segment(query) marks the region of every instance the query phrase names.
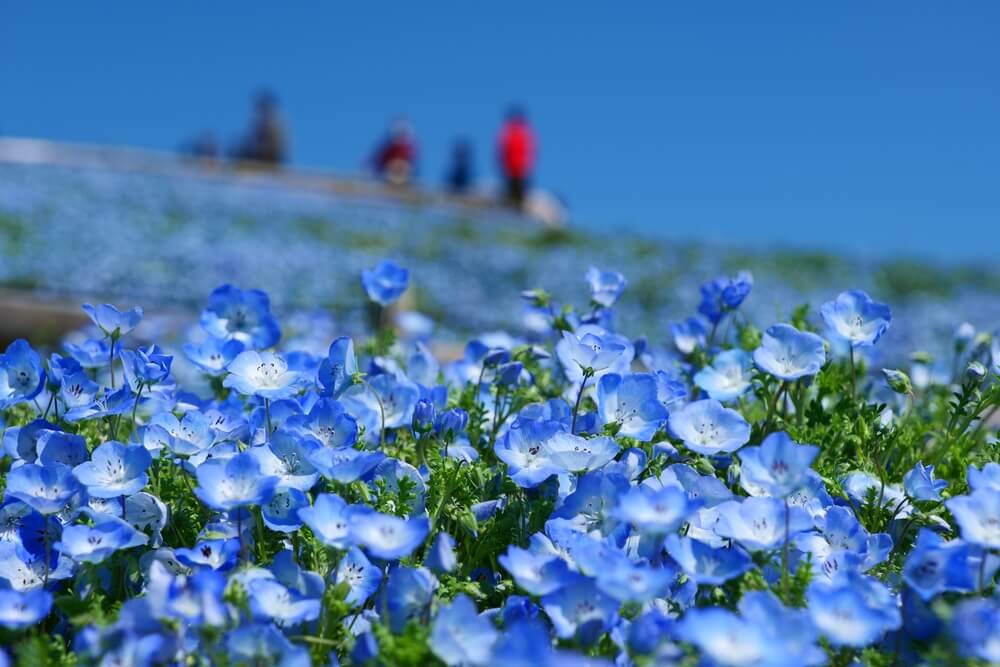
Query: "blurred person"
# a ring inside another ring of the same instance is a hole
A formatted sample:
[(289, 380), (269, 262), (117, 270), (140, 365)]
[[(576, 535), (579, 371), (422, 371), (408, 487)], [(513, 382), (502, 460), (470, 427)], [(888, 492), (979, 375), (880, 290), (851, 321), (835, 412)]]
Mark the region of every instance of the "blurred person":
[(372, 160), (376, 174), (384, 181), (395, 186), (406, 186), (411, 184), (415, 178), (417, 154), (417, 149), (414, 132), (411, 124), (405, 119), (400, 118), (394, 121), (390, 126), (386, 135), (376, 150)]
[(207, 161), (213, 161), (217, 159), (220, 153), (220, 148), (215, 136), (211, 131), (203, 131), (196, 136), (184, 147), (183, 151), (192, 157)]
[(507, 186), (506, 193), (509, 204), (519, 210), (523, 208), (531, 174), (534, 167), (536, 151), (536, 144), (533, 132), (522, 109), (514, 105), (508, 112), (498, 138), (497, 146), (499, 165)]
[(285, 128), (279, 113), (277, 98), (269, 91), (262, 91), (256, 96), (255, 110), (248, 135), (245, 139), (239, 151), (239, 155), (241, 159), (276, 165), (283, 163), (287, 157), (287, 145)]
[(446, 185), (449, 191), (454, 194), (466, 194), (471, 188), (474, 180), (472, 150), (470, 142), (465, 139), (459, 139), (453, 144), (450, 163), (446, 176)]

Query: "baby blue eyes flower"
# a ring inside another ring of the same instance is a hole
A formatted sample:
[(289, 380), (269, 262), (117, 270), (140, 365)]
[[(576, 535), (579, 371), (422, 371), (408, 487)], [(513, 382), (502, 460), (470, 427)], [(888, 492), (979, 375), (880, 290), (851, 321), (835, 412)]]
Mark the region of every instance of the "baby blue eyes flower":
[(684, 355), (689, 355), (696, 349), (705, 346), (707, 341), (707, 329), (701, 320), (694, 318), (688, 318), (682, 322), (671, 325), (671, 333), (673, 337), (674, 344), (679, 352)]
[(594, 579), (577, 575), (568, 579), (566, 586), (543, 597), (541, 601), (542, 606), (552, 623), (557, 637), (561, 639), (575, 638), (584, 645), (590, 645), (604, 632), (609, 629), (617, 618), (619, 603), (599, 590)]
[(431, 630), (430, 641), (431, 649), (437, 657), (450, 667), (461, 665), (483, 665), (489, 663), (493, 646), (499, 635), (492, 623), (488, 620), (479, 616), (475, 605), (469, 597), (464, 594), (458, 594), (450, 605), (442, 607), (435, 619)]
[(319, 618), (321, 601), (304, 597), (268, 577), (251, 580), (247, 586), (251, 609), (255, 617), (261, 620), (272, 620), (283, 627), (291, 627)]
[(648, 442), (667, 419), (667, 411), (659, 398), (657, 381), (654, 375), (646, 374), (631, 374), (623, 376), (616, 373), (609, 373), (601, 378), (597, 386), (598, 415), (602, 424), (618, 424), (619, 434)]
[(48, 616), (53, 604), (53, 596), (45, 590), (37, 589), (21, 592), (14, 590), (0, 590), (0, 626), (12, 630), (19, 630), (35, 625)]
[(458, 563), (456, 555), (454, 551), (455, 543), (453, 538), (448, 533), (442, 532), (438, 533), (431, 545), (425, 561), (428, 567), (434, 572), (440, 574), (445, 574), (453, 571), (458, 567)]
[(967, 472), (968, 484), (973, 491), (981, 489), (991, 489), (1000, 492), (1000, 463), (992, 462), (988, 462), (980, 470), (971, 465), (968, 468)]
[(269, 352), (258, 352), (254, 350), (246, 350), (238, 355), (228, 366), (229, 375), (224, 378), (223, 385), (245, 395), (250, 395), (271, 400), (290, 398), (300, 391), (303, 385), (303, 378), (300, 373), (289, 369), (287, 362), (277, 355)]
[(558, 431), (546, 441), (544, 445), (549, 461), (562, 471), (580, 473), (601, 468), (615, 457), (620, 450), (619, 445), (610, 437), (600, 436), (588, 439), (562, 431)]
[(74, 507), (86, 501), (86, 489), (74, 475), (72, 469), (62, 464), (53, 463), (44, 466), (36, 464), (27, 464), (14, 469), (7, 475), (6, 496), (22, 501), (43, 515), (55, 514), (69, 507)]
[(912, 551), (908, 554), (902, 572), (904, 580), (924, 601), (929, 601), (938, 594), (946, 591), (971, 592), (977, 587), (978, 562), (984, 556), (969, 543), (959, 540), (946, 541), (933, 531), (921, 528)]
[(73, 469), (74, 476), (87, 486), (88, 495), (99, 498), (116, 498), (137, 493), (148, 483), (149, 478), (146, 472), (152, 461), (150, 454), (143, 446), (127, 446), (117, 441), (109, 441), (95, 449), (90, 460), (80, 464)]
[(603, 271), (591, 266), (585, 275), (591, 291), (591, 299), (595, 304), (607, 308), (613, 307), (628, 284), (626, 280), (620, 273), (610, 271)]
[(11, 343), (0, 358), (0, 406), (9, 406), (19, 402), (32, 399), (40, 393), (45, 383), (45, 374), (41, 358), (24, 339), (18, 339)]
[(584, 333), (579, 337), (571, 332), (563, 332), (562, 340), (557, 344), (557, 352), (560, 359), (570, 380), (575, 382), (582, 378), (587, 369), (597, 377), (622, 358), (626, 351), (626, 347), (614, 337), (602, 337), (592, 333)]
[(215, 376), (222, 375), (230, 362), (245, 349), (244, 344), (235, 339), (226, 340), (209, 336), (199, 344), (187, 343), (183, 344), (183, 350), (187, 358), (201, 370), (210, 375)]
[(505, 554), (498, 558), (500, 565), (511, 574), (518, 586), (525, 591), (536, 596), (542, 596), (553, 592), (566, 585), (569, 572), (569, 567), (564, 559), (554, 554), (548, 553), (537, 553), (511, 545)]
[(680, 639), (694, 645), (707, 657), (717, 664), (731, 666), (770, 664), (767, 659), (774, 656), (774, 646), (764, 634), (760, 625), (724, 609), (712, 607), (708, 608), (688, 610), (677, 624), (675, 632)]
[(781, 499), (766, 497), (750, 497), (741, 501), (728, 501), (715, 508), (718, 515), (718, 520), (713, 529), (718, 536), (734, 540), (747, 549), (753, 551), (765, 551), (777, 549), (782, 546), (787, 538), (791, 539), (796, 533), (813, 528), (813, 522), (808, 512), (799, 507), (786, 505)]
[(794, 442), (786, 432), (777, 432), (769, 435), (759, 447), (751, 447), (743, 449), (738, 454), (742, 464), (742, 476), (751, 484), (766, 491), (770, 495), (777, 497), (786, 497), (803, 487), (806, 483), (812, 462), (819, 453), (819, 448), (811, 445), (801, 445)]
[(669, 486), (658, 489), (645, 485), (632, 487), (618, 499), (618, 503), (613, 513), (619, 520), (632, 524), (643, 534), (662, 536), (674, 531), (687, 521), (689, 514), (697, 507), (689, 501), (686, 493), (677, 487)]
[(710, 398), (723, 402), (734, 400), (744, 394), (751, 387), (751, 357), (741, 349), (733, 349), (722, 352), (715, 357), (710, 365), (706, 366), (696, 373), (693, 378), (694, 384), (706, 392)]
[(953, 516), (960, 529), (962, 538), (968, 542), (989, 549), (1000, 549), (1000, 491), (989, 488), (981, 488), (967, 495), (953, 497), (944, 503)]
[(826, 353), (823, 339), (810, 332), (802, 332), (788, 324), (776, 324), (766, 330), (762, 337), (761, 345), (753, 353), (754, 362), (762, 370), (783, 381), (792, 381), (805, 377), (816, 375), (826, 360)]
[(977, 658), (989, 664), (1000, 664), (1000, 639), (996, 630), (1000, 625), (1000, 602), (995, 595), (992, 599), (971, 599), (965, 600), (956, 605), (950, 623), (950, 631), (957, 643), (962, 655)]
[(918, 501), (936, 501), (941, 499), (941, 493), (948, 485), (947, 481), (934, 479), (934, 466), (925, 466), (919, 461), (904, 477), (904, 488), (911, 499)]
[(196, 496), (209, 507), (222, 511), (228, 511), (252, 505), (262, 505), (270, 500), (280, 480), (274, 476), (264, 476), (256, 459), (252, 454), (245, 452), (235, 455), (227, 460), (210, 460), (197, 467), (196, 474), (198, 485), (194, 490)]
[(337, 398), (353, 384), (355, 376), (358, 372), (358, 366), (355, 354), (353, 340), (348, 337), (340, 337), (333, 341), (329, 348), (328, 355), (321, 363), (318, 373), (318, 379), (321, 390), (321, 395)]
[(687, 448), (697, 453), (709, 456), (735, 451), (747, 443), (750, 437), (750, 426), (739, 412), (723, 407), (718, 401), (711, 399), (692, 402), (670, 415), (669, 426), (674, 435), (683, 441)]
[(742, 271), (734, 278), (718, 278), (705, 284), (701, 288), (702, 299), (698, 309), (713, 325), (718, 324), (727, 313), (738, 308), (749, 294), (753, 286), (753, 277), (750, 272)]
[(408, 287), (409, 274), (407, 270), (388, 260), (383, 260), (374, 267), (363, 271), (361, 277), (362, 284), (370, 300), (384, 307), (390, 305), (399, 299)]
[(365, 548), (369, 554), (383, 560), (396, 560), (409, 556), (425, 539), (429, 530), (429, 521), (425, 516), (406, 519), (373, 511), (360, 509), (351, 515), (350, 535), (353, 540)]
[(141, 385), (147, 387), (166, 381), (169, 375), (173, 359), (172, 355), (165, 355), (157, 345), (151, 345), (144, 348), (139, 348), (134, 351), (130, 350), (122, 350), (120, 354), (125, 375), (129, 385), (134, 392), (138, 392)]
[(407, 623), (413, 620), (425, 623), (429, 620), (429, 609), (439, 583), (432, 573), (425, 567), (414, 568), (397, 565), (391, 569), (385, 589), (385, 606), (388, 616), (389, 627), (395, 633), (401, 633)]
[(842, 292), (835, 300), (825, 303), (821, 309), (821, 314), (826, 324), (837, 337), (855, 347), (874, 345), (888, 328), (891, 321), (891, 311), (887, 305), (875, 302), (865, 292), (858, 290)]
[(241, 290), (231, 285), (223, 285), (212, 292), (209, 297), (208, 304), (201, 316), (201, 324), (205, 331), (216, 338), (227, 340), (234, 339), (250, 348), (259, 349), (269, 348), (277, 343), (281, 335), (277, 322), (270, 311), (270, 302), (268, 296), (260, 290)]
[(117, 339), (132, 331), (139, 323), (143, 316), (143, 309), (137, 306), (125, 311), (121, 311), (112, 304), (103, 304), (95, 306), (88, 303), (82, 306), (83, 310), (97, 327), (102, 331), (105, 336)]
[(382, 580), (382, 571), (372, 564), (357, 547), (350, 549), (344, 556), (339, 563), (336, 570), (334, 580), (336, 584), (347, 584), (349, 592), (344, 601), (353, 606), (359, 606), (364, 604), (378, 588)]
[(322, 447), (319, 443), (313, 440), (300, 437), (280, 429), (273, 433), (268, 444), (254, 447), (248, 450), (258, 462), (262, 475), (278, 477), (278, 489), (292, 488), (305, 492), (312, 488), (320, 477), (320, 473), (309, 459)]
[(821, 633), (835, 646), (863, 647), (876, 641), (887, 632), (901, 627), (901, 617), (896, 597), (880, 582), (864, 575), (849, 573), (830, 582), (819, 580), (812, 583), (807, 590), (808, 608), (813, 621)]
[(664, 546), (672, 558), (686, 575), (699, 584), (720, 585), (731, 579), (739, 576), (753, 568), (754, 564), (747, 552), (737, 546), (716, 548), (698, 540), (676, 535), (668, 535)]
[(77, 562), (100, 563), (117, 551), (143, 545), (148, 542), (148, 537), (124, 521), (113, 517), (103, 516), (93, 527), (82, 525), (72, 525), (64, 528), (59, 542), (54, 543), (53, 548), (65, 554)]
[(303, 491), (293, 487), (285, 487), (278, 490), (261, 508), (263, 521), (268, 528), (277, 532), (286, 533), (292, 533), (296, 531), (303, 525), (298, 516), (298, 511), (309, 506), (309, 499)]
[(298, 516), (312, 531), (319, 540), (326, 545), (339, 549), (344, 549), (351, 545), (352, 541), (350, 535), (351, 509), (341, 497), (335, 494), (324, 493), (317, 496), (314, 503), (311, 507), (304, 507), (298, 510)]
[(540, 484), (553, 475), (559, 474), (562, 470), (551, 460), (545, 443), (562, 429), (558, 422), (533, 422), (527, 421), (510, 430), (494, 445), (494, 451), (498, 458), (508, 465), (511, 478), (518, 485), (525, 488), (531, 488)]

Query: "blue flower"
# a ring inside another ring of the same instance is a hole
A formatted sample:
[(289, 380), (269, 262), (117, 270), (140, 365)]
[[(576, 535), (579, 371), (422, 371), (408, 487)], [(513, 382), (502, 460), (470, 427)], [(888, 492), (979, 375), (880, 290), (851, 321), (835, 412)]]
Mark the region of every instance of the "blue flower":
[(271, 620), (284, 627), (292, 627), (318, 618), (321, 606), (319, 599), (307, 598), (287, 588), (280, 583), (270, 578), (258, 578), (250, 581), (247, 586), (251, 610), (256, 620)]
[(925, 466), (919, 461), (904, 477), (904, 488), (911, 499), (918, 501), (936, 501), (941, 499), (941, 493), (948, 485), (947, 480), (934, 480), (934, 466)]
[(989, 549), (1000, 549), (1000, 491), (989, 488), (981, 488), (967, 495), (953, 497), (944, 503), (952, 514), (960, 529), (962, 538), (971, 543)]
[(451, 535), (445, 532), (440, 532), (436, 536), (425, 558), (425, 562), (432, 571), (441, 574), (452, 572), (458, 567), (458, 563), (456, 555), (454, 551), (455, 543)]
[(227, 366), (237, 355), (244, 351), (245, 347), (243, 343), (235, 339), (226, 340), (209, 336), (199, 344), (187, 343), (183, 344), (183, 350), (188, 359), (204, 372), (213, 376), (218, 376), (224, 373)]
[(385, 605), (390, 629), (395, 633), (400, 633), (409, 621), (418, 620), (426, 624), (428, 612), (435, 593), (438, 587), (438, 581), (430, 571), (423, 567), (414, 568), (402, 566), (394, 566), (390, 572), (385, 589)]
[(732, 452), (746, 444), (750, 437), (750, 426), (739, 412), (724, 407), (717, 401), (710, 398), (688, 404), (670, 415), (669, 426), (674, 435), (683, 441), (685, 446), (692, 451), (708, 456)]
[(297, 436), (287, 431), (280, 429), (274, 432), (266, 445), (252, 447), (248, 451), (258, 462), (262, 475), (278, 477), (278, 489), (293, 488), (304, 492), (310, 490), (319, 479), (320, 473), (310, 460), (322, 446), (314, 440)]
[(90, 460), (80, 464), (73, 469), (74, 476), (87, 486), (88, 495), (99, 498), (115, 498), (134, 494), (141, 490), (150, 481), (146, 471), (152, 461), (150, 454), (143, 446), (127, 446), (117, 441), (109, 441), (95, 448)]
[(361, 275), (362, 284), (370, 300), (384, 307), (393, 303), (399, 299), (407, 288), (409, 280), (409, 272), (391, 261), (383, 260), (374, 267), (363, 271)]
[(568, 377), (573, 383), (583, 379), (584, 372), (588, 370), (597, 378), (620, 361), (626, 355), (627, 347), (613, 336), (602, 336), (588, 330), (582, 330), (581, 336), (568, 332), (563, 332), (562, 340), (557, 344), (556, 351)]
[(688, 318), (681, 322), (673, 324), (670, 327), (675, 346), (680, 353), (684, 355), (689, 355), (697, 348), (705, 346), (707, 341), (707, 330), (703, 322), (696, 318)]
[(52, 547), (78, 562), (99, 563), (118, 551), (146, 544), (149, 538), (124, 521), (111, 516), (102, 516), (93, 527), (82, 525), (67, 526), (63, 530), (60, 540)]
[(774, 550), (782, 546), (787, 539), (794, 539), (796, 533), (812, 528), (813, 522), (809, 514), (803, 508), (787, 505), (777, 498), (761, 497), (751, 497), (741, 501), (728, 501), (716, 507), (718, 518), (713, 530), (718, 536), (734, 540), (750, 551), (763, 551)]
[(656, 489), (647, 485), (639, 485), (631, 488), (619, 497), (617, 506), (614, 511), (614, 517), (631, 524), (643, 534), (661, 536), (674, 531), (686, 522), (691, 512), (696, 509), (696, 505), (690, 502), (686, 493), (677, 487), (669, 486)]
[(396, 560), (410, 555), (425, 539), (429, 530), (429, 520), (425, 517), (405, 519), (367, 509), (354, 512), (351, 516), (350, 535), (352, 540), (364, 547), (371, 555), (384, 560)]
[(143, 309), (139, 307), (134, 307), (123, 312), (113, 305), (109, 304), (102, 304), (95, 307), (89, 303), (83, 305), (82, 309), (96, 326), (103, 332), (105, 336), (117, 339), (133, 330), (143, 317)]
[(345, 549), (352, 545), (352, 540), (350, 535), (351, 509), (341, 497), (335, 494), (325, 493), (317, 496), (312, 507), (304, 507), (298, 510), (298, 516), (313, 532), (316, 537), (324, 544), (339, 549)]
[(14, 630), (18, 630), (38, 624), (49, 615), (53, 602), (53, 597), (49, 592), (39, 589), (22, 592), (14, 590), (0, 590), (0, 626)]
[(446, 440), (451, 440), (464, 432), (468, 424), (469, 416), (467, 412), (460, 408), (451, 408), (440, 413), (435, 420), (435, 432)]
[(345, 601), (352, 606), (362, 606), (378, 588), (382, 579), (382, 572), (367, 559), (360, 549), (354, 547), (349, 550), (338, 564), (334, 579), (336, 584), (346, 584), (349, 591)]
[(648, 603), (664, 595), (677, 575), (676, 569), (664, 566), (654, 567), (645, 562), (633, 562), (624, 552), (610, 551), (608, 556), (600, 558), (600, 566), (595, 573), (596, 582), (599, 589), (607, 595), (622, 603), (631, 602), (643, 604)]
[(675, 626), (676, 636), (680, 639), (694, 645), (708, 658), (718, 664), (734, 667), (746, 665), (773, 664), (768, 660), (774, 657), (774, 647), (759, 625), (741, 617), (730, 611), (716, 607), (689, 609)]
[(430, 647), (434, 654), (450, 667), (458, 665), (481, 665), (489, 662), (493, 645), (498, 637), (498, 632), (489, 620), (479, 617), (475, 605), (469, 597), (464, 594), (458, 594), (449, 605), (443, 606), (434, 619), (429, 640)]
[(901, 617), (896, 597), (880, 582), (870, 577), (853, 573), (847, 573), (829, 582), (821, 580), (814, 581), (809, 587), (806, 594), (809, 612), (817, 628), (835, 646), (863, 647), (873, 643), (887, 632), (901, 627)]
[(333, 341), (329, 348), (328, 355), (321, 363), (318, 373), (318, 379), (321, 389), (321, 395), (337, 398), (354, 383), (354, 376), (359, 372), (352, 339), (348, 337), (340, 337)]
[(171, 355), (164, 354), (158, 346), (152, 345), (145, 348), (139, 348), (134, 351), (125, 349), (120, 354), (126, 379), (133, 391), (138, 393), (140, 386), (151, 386), (164, 382), (169, 376), (173, 358)]
[(597, 394), (598, 414), (602, 424), (618, 424), (619, 434), (648, 442), (664, 423), (668, 415), (667, 410), (659, 400), (657, 378), (650, 374), (631, 374), (623, 376), (615, 373), (609, 373), (601, 378), (597, 385)]
[(753, 286), (753, 275), (747, 271), (742, 271), (734, 278), (718, 278), (704, 284), (701, 288), (701, 295), (702, 299), (698, 309), (711, 323), (716, 324), (729, 312), (738, 308), (749, 294)]
[(38, 432), (37, 445), (38, 458), (37, 462), (43, 465), (51, 463), (59, 463), (72, 467), (77, 465), (87, 460), (88, 456), (87, 446), (84, 437), (56, 430), (44, 429)]
[(82, 369), (64, 377), (59, 390), (59, 396), (67, 410), (87, 408), (94, 404), (99, 390), (99, 385), (91, 380), (87, 374)]
[(245, 624), (228, 633), (225, 642), (228, 653), (228, 659), (235, 664), (275, 665), (281, 667), (307, 667), (310, 663), (308, 651), (304, 648), (292, 644), (273, 624)]
[(997, 635), (997, 629), (1000, 625), (1000, 603), (994, 595), (994, 599), (968, 599), (957, 604), (954, 608), (950, 624), (950, 631), (963, 655), (977, 658), (991, 664), (1000, 663), (1000, 642)]
[(612, 626), (617, 619), (619, 603), (599, 590), (594, 580), (577, 574), (570, 578), (565, 587), (542, 597), (541, 604), (552, 623), (556, 634), (561, 639), (575, 638), (583, 645), (590, 645)]
[(365, 452), (348, 447), (336, 449), (325, 447), (321, 447), (308, 459), (324, 477), (343, 484), (347, 484), (357, 480), (366, 475), (378, 465), (386, 457), (383, 453), (375, 451)]
[(43, 515), (59, 513), (69, 507), (76, 507), (86, 501), (86, 489), (74, 475), (72, 469), (65, 465), (54, 463), (45, 466), (34, 464), (26, 464), (12, 470), (7, 476), (5, 495), (22, 501)]
[(278, 477), (262, 475), (258, 462), (250, 453), (242, 452), (227, 460), (209, 460), (199, 466), (196, 471), (198, 485), (194, 490), (195, 495), (203, 502), (214, 510), (228, 511), (252, 505), (261, 505), (269, 501), (279, 482)]
[(241, 394), (274, 400), (291, 398), (302, 389), (304, 379), (301, 374), (289, 368), (287, 363), (282, 357), (270, 352), (260, 352), (253, 350), (247, 350), (237, 355), (227, 368), (229, 373), (222, 382), (224, 386), (233, 389)]
[(102, 368), (108, 365), (110, 360), (118, 356), (121, 348), (121, 341), (115, 341), (113, 351), (110, 343), (106, 340), (87, 339), (80, 344), (65, 342), (64, 347), (74, 360), (78, 362), (83, 368)]
[(741, 349), (733, 349), (722, 352), (715, 357), (710, 365), (706, 366), (696, 373), (693, 378), (694, 384), (706, 392), (710, 398), (723, 402), (733, 400), (744, 394), (751, 387), (751, 357)]
[(767, 494), (777, 497), (787, 497), (804, 486), (808, 480), (811, 463), (819, 453), (819, 448), (812, 445), (802, 445), (795, 443), (786, 432), (778, 432), (768, 435), (760, 446), (745, 448), (738, 453), (742, 465), (741, 474), (749, 484), (764, 490)]
[(41, 358), (24, 339), (18, 339), (10, 344), (0, 359), (0, 406), (9, 406), (19, 402), (33, 399), (40, 393), (45, 383), (45, 373)]
[(806, 610), (785, 607), (775, 595), (768, 591), (749, 591), (744, 593), (738, 605), (738, 609), (742, 617), (756, 624), (764, 633), (772, 648), (766, 664), (775, 665), (787, 665), (791, 667), (823, 665), (827, 663), (827, 654), (817, 643), (819, 634)]
[(229, 284), (218, 287), (210, 294), (207, 307), (201, 314), (201, 325), (211, 335), (217, 338), (227, 340), (234, 339), (251, 348), (258, 349), (268, 348), (276, 344), (280, 338), (281, 332), (277, 322), (270, 312), (270, 304), (268, 296), (261, 290), (251, 290), (243, 291)]
[(668, 535), (665, 544), (667, 551), (684, 573), (698, 584), (720, 585), (754, 568), (753, 562), (745, 550), (737, 546), (716, 548), (698, 540), (687, 537), (680, 537), (676, 535)]
[(288, 486), (282, 488), (280, 483), (278, 489), (274, 494), (261, 508), (263, 521), (268, 528), (277, 532), (288, 533), (293, 533), (301, 527), (302, 523), (298, 515), (299, 510), (309, 506), (309, 500), (305, 493), (297, 488)]
[(507, 550), (506, 554), (499, 556), (498, 561), (511, 575), (519, 587), (532, 595), (541, 596), (551, 593), (563, 587), (568, 583), (569, 569), (565, 560), (555, 554), (525, 550), (512, 544)]
[(761, 345), (753, 353), (754, 362), (762, 370), (784, 381), (792, 381), (817, 374), (825, 361), (826, 355), (823, 339), (810, 332), (802, 332), (788, 324), (776, 324), (766, 330), (762, 337)]
[(587, 270), (586, 279), (591, 289), (591, 299), (595, 304), (607, 308), (613, 307), (628, 284), (623, 275), (612, 271), (602, 271), (592, 266)]
[(230, 570), (236, 565), (240, 549), (240, 543), (238, 539), (219, 539), (200, 541), (192, 548), (179, 548), (175, 550), (176, 560), (189, 567), (205, 567), (223, 572)]
[(974, 491), (981, 489), (991, 489), (996, 491), (1000, 491), (1000, 463), (992, 462), (985, 463), (980, 471), (971, 465), (968, 467), (967, 474), (969, 487)]
[(821, 314), (826, 324), (837, 337), (855, 347), (874, 345), (888, 328), (891, 321), (891, 311), (887, 305), (875, 302), (864, 292), (857, 289), (840, 293), (835, 300), (827, 302), (821, 307)]
[(619, 445), (610, 437), (600, 436), (589, 439), (560, 430), (555, 433), (544, 442), (543, 446), (550, 462), (561, 470), (577, 474), (601, 468), (614, 458), (620, 451)]
[(985, 555), (977, 552), (973, 546), (960, 540), (946, 541), (937, 534), (925, 528), (921, 528), (914, 546), (906, 558), (902, 573), (905, 581), (924, 601), (928, 601), (943, 591), (972, 592), (977, 584), (976, 570), (978, 570), (978, 563)]

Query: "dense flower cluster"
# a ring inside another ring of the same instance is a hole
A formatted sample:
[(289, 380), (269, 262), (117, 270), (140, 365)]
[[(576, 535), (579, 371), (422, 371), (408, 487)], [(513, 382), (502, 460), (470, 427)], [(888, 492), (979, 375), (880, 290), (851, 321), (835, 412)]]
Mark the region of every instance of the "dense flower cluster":
[[(190, 338), (163, 347), (140, 340), (142, 310), (86, 305), (95, 328), (46, 358), (21, 339), (0, 357), (4, 468), (0, 528), (0, 664), (254, 665), (363, 664), (402, 665), (790, 665), (911, 663), (920, 659), (1000, 661), (1000, 468), (993, 416), (1000, 405), (1000, 343), (965, 333), (956, 340), (953, 377), (871, 372), (870, 353), (893, 321), (889, 308), (859, 291), (843, 292), (811, 318), (805, 310), (759, 331), (740, 310), (755, 284), (748, 272), (704, 284), (699, 315), (673, 326), (668, 346), (625, 336), (615, 327), (614, 309), (629, 285), (618, 273), (590, 269), (588, 307), (559, 306), (541, 289), (521, 294), (542, 320), (544, 335), (530, 342), (495, 333), (469, 342), (461, 358), (442, 364), (421, 341), (397, 341), (388, 329), (357, 345), (349, 336), (323, 341), (284, 337), (265, 293), (226, 285), (213, 291)], [(410, 286), (408, 271), (386, 261), (363, 273), (362, 285), (375, 309), (391, 305)]]

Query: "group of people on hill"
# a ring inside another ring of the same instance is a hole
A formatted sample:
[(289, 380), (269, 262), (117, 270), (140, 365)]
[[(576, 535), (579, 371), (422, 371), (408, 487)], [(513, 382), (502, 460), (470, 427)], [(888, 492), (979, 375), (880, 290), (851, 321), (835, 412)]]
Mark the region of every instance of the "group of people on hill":
[[(535, 136), (524, 111), (519, 107), (512, 107), (508, 112), (498, 134), (496, 147), (498, 166), (504, 181), (506, 201), (515, 208), (523, 209), (536, 160), (537, 148)], [(233, 159), (277, 166), (287, 161), (287, 133), (279, 112), (276, 98), (267, 91), (257, 95), (253, 116), (247, 133), (229, 153)], [(418, 163), (418, 147), (412, 125), (406, 119), (398, 119), (392, 123), (369, 160), (369, 166), (382, 181), (394, 187), (408, 187), (415, 181)], [(471, 142), (460, 138), (454, 143), (445, 177), (445, 185), (449, 192), (459, 195), (470, 194), (475, 186), (474, 154)], [(220, 151), (213, 138), (206, 134), (194, 140), (187, 151), (201, 158), (217, 158)]]

